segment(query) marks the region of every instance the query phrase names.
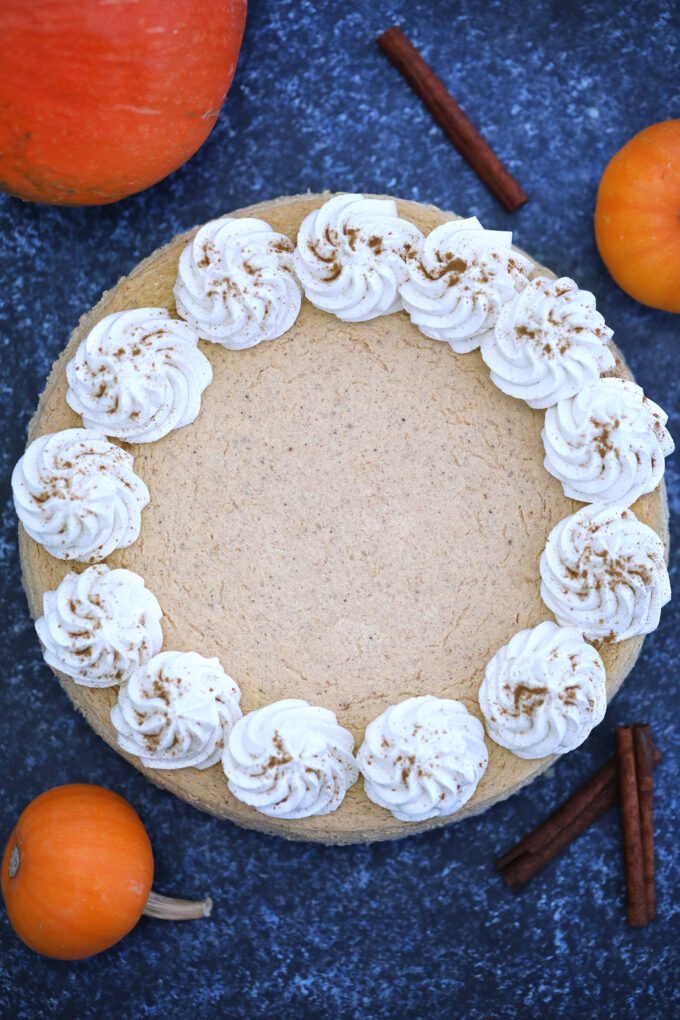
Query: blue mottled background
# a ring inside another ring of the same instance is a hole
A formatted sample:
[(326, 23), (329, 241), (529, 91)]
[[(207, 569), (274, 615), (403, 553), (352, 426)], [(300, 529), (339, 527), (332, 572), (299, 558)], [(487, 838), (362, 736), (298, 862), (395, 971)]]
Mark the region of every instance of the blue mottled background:
[[(592, 289), (641, 385), (668, 410), (676, 437), (680, 437), (680, 389), (677, 370), (678, 317), (642, 308), (616, 288), (596, 255), (591, 219), (599, 177), (610, 157), (632, 134), (652, 122), (680, 116), (680, 20), (675, 2), (579, 3), (380, 0), (251, 0), (243, 50), (232, 89), (212, 137), (188, 164), (148, 192), (106, 208), (59, 210), (0, 197), (0, 414), (4, 420), (0, 457), (0, 616), (4, 625), (0, 742), (0, 839), (4, 842), (25, 803), (53, 784), (84, 780), (108, 785), (128, 796), (148, 828), (156, 853), (158, 891), (194, 896), (213, 895), (213, 919), (181, 925), (145, 920), (121, 945), (90, 961), (68, 965), (39, 958), (20, 944), (0, 911), (0, 1012), (4, 1018), (90, 1017), (391, 1018), (680, 1017), (677, 833), (679, 748), (677, 655), (680, 601), (666, 611), (630, 679), (587, 744), (527, 790), (478, 819), (394, 844), (337, 848), (288, 844), (207, 817), (152, 786), (99, 740), (74, 710), (41, 659), (20, 582), (9, 478), (47, 372), (78, 319), (118, 277), (175, 233), (230, 209), (280, 194), (327, 188), (389, 192), (479, 216), (487, 227), (512, 227), (518, 243), (550, 267)], [(658, 918), (646, 931), (626, 927), (618, 816), (612, 811), (517, 897), (508, 892), (494, 870), (493, 859), (527, 831), (610, 755), (616, 722), (649, 719), (665, 758), (657, 772)], [(394, 21), (401, 24), (531, 196), (527, 206), (508, 217), (468, 168), (373, 41)], [(678, 531), (678, 458), (667, 469), (673, 527)], [(679, 558), (676, 545), (671, 570), (677, 585)]]

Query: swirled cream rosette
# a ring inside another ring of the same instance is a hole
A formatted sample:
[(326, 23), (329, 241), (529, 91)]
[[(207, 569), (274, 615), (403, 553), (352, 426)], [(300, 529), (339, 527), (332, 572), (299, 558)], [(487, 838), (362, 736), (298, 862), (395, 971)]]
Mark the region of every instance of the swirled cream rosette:
[(12, 487), (16, 512), (27, 534), (46, 549), (54, 558), (92, 563), (103, 559), (116, 549), (126, 548), (136, 540), (140, 531), (142, 510), (151, 500), (146, 484), (133, 472), (133, 455), (108, 441), (104, 435), (93, 430), (74, 428), (41, 436), (31, 443), (13, 470)]
[(560, 522), (550, 534), (540, 561), (541, 597), (560, 625), (578, 628), (588, 639), (617, 642), (653, 631), (659, 623), (661, 609), (671, 598), (670, 584), (661, 538), (629, 509), (589, 504)]
[(222, 762), (231, 792), (240, 800), (266, 815), (282, 818), (295, 819), (331, 813), (338, 808), (348, 788), (356, 782), (358, 770), (353, 754), (354, 740), (353, 735), (339, 724), (334, 713), (328, 709), (310, 705), (302, 699), (285, 699), (256, 710), (243, 717), (233, 728), (224, 751)]
[(147, 443), (159, 440), (170, 432), (194, 422), (200, 410), (201, 395), (212, 379), (212, 369), (209, 361), (198, 347), (198, 336), (186, 323), (172, 318), (162, 308), (144, 308), (114, 313), (103, 318), (81, 342), (66, 371), (69, 386), (66, 396), (68, 404), (82, 417), (84, 426), (132, 443)]
[(299, 313), (301, 301), (300, 285), (293, 272), (293, 245), (289, 238), (276, 232), (264, 221), (258, 219), (222, 217), (203, 226), (181, 254), (174, 294), (178, 314), (192, 326), (201, 338), (221, 345), (231, 350), (241, 350), (281, 336), (291, 328)]

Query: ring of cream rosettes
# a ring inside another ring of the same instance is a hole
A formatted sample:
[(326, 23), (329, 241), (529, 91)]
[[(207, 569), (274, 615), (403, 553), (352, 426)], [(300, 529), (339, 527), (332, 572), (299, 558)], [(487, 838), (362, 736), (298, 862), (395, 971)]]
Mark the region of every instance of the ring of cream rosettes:
[(550, 532), (540, 563), (541, 595), (555, 619), (516, 634), (487, 663), (478, 702), (489, 738), (524, 759), (560, 754), (577, 747), (605, 714), (605, 669), (593, 641), (619, 641), (654, 630), (670, 591), (662, 541), (629, 507), (659, 484), (672, 446), (664, 413), (633, 382), (601, 376), (615, 365), (608, 329), (591, 296), (570, 280), (536, 275), (533, 263), (511, 247), (511, 233), (484, 230), (476, 219), (446, 221), (427, 236), (399, 216), (394, 200), (337, 195), (305, 218), (296, 245), (259, 219), (221, 218), (202, 227), (181, 254), (175, 292), (178, 319), (159, 307), (109, 314), (84, 338), (67, 367), (68, 403), (82, 418), (84, 427), (40, 437), (30, 445), (12, 475), (16, 509), (27, 533), (56, 557), (93, 564), (44, 594), (44, 613), (36, 625), (48, 665), (77, 683), (93, 687), (120, 685), (111, 717), (121, 748), (151, 769), (206, 768), (221, 760), (231, 793), (264, 814), (291, 819), (332, 812), (361, 772), (368, 798), (407, 823), (453, 814), (472, 796), (488, 762), (483, 724), (458, 701), (425, 695), (394, 704), (369, 724), (356, 757), (353, 738), (331, 711), (294, 698), (242, 715), (239, 688), (218, 662), (191, 651), (162, 651), (161, 606), (138, 575), (100, 562), (112, 551), (135, 542), (149, 493), (133, 469), (133, 456), (107, 437), (135, 443), (153, 442), (195, 420), (212, 372), (198, 339), (236, 350), (279, 337), (295, 323), (302, 298), (345, 321), (362, 321), (404, 310), (421, 332), (463, 354), (478, 348), (500, 390), (545, 412), (545, 467), (583, 507)]

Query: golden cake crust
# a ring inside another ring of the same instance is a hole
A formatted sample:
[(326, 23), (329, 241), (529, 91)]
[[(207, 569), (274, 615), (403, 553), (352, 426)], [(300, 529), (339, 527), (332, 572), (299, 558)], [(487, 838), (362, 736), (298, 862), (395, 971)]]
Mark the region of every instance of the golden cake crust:
[[(420, 334), (403, 312), (366, 323), (345, 324), (303, 301), (299, 320), (284, 337), (238, 353), (201, 342), (215, 372), (196, 422), (152, 444), (126, 445), (151, 493), (138, 541), (105, 561), (140, 573), (163, 607), (164, 648), (217, 656), (241, 688), (244, 713), (284, 697), (300, 697), (334, 710), (360, 746), (366, 725), (390, 704), (424, 693), (456, 698), (480, 718), (476, 694), (487, 660), (519, 630), (551, 618), (539, 596), (539, 558), (551, 527), (578, 507), (543, 468), (542, 414), (496, 390), (478, 352), (460, 355)], [(453, 817), (403, 824), (367, 799), (360, 779), (334, 814), (293, 821), (268, 818), (231, 796), (220, 764), (206, 770), (150, 770), (123, 754), (146, 777), (201, 809), (249, 827), (293, 838), (338, 843), (391, 838), (439, 826), (481, 811), (530, 782), (555, 759), (521, 760), (488, 739), (489, 766), (472, 800)], [(152, 305), (175, 310), (172, 293), (179, 255), (195, 231), (181, 235), (140, 263), (83, 317), (51, 373), (30, 428), (29, 438), (83, 424), (66, 403), (65, 367), (80, 341), (105, 314)], [(41, 615), (43, 592), (55, 588), (73, 566), (49, 555), (19, 528), (23, 579), (34, 619)], [(274, 200), (231, 214), (257, 216), (294, 239), (302, 219), (330, 196), (306, 195)], [(58, 675), (63, 687), (100, 736), (119, 751), (109, 714), (117, 689), (88, 689)], [(601, 647), (611, 698), (632, 667), (643, 642), (639, 638)], [(634, 504), (635, 514), (668, 541), (664, 486)], [(426, 233), (453, 215), (415, 202), (398, 201), (399, 212)], [(631, 376), (617, 351), (617, 374)]]

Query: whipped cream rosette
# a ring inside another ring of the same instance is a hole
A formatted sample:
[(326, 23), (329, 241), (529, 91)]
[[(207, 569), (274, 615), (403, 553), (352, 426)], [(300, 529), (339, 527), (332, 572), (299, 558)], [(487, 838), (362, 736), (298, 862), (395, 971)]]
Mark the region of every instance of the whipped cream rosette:
[(540, 560), (541, 596), (559, 624), (577, 628), (589, 639), (617, 642), (653, 631), (659, 623), (661, 609), (670, 599), (670, 584), (661, 538), (629, 509), (590, 504), (561, 521), (551, 532)]
[(389, 810), (400, 821), (415, 822), (452, 814), (461, 808), (472, 796), (487, 766), (488, 757), (482, 724), (458, 701), (425, 695), (411, 698), (389, 708), (369, 724), (356, 760), (364, 777), (365, 793), (375, 803)]
[(111, 710), (111, 721), (117, 732), (119, 746), (128, 753), (139, 757), (146, 767), (156, 769), (207, 768), (219, 761), (228, 733), (242, 714), (239, 705), (241, 693), (236, 683), (225, 672), (217, 658), (206, 658), (194, 652), (160, 652), (144, 665), (135, 670), (119, 691), (118, 700)]
[(485, 230), (476, 218), (448, 221), (437, 227), (427, 236), (417, 257), (409, 260), (409, 277), (399, 288), (403, 304), (412, 321), (425, 336), (448, 343), (456, 353), (466, 353), (479, 347), (482, 338), (495, 324), (501, 307), (527, 285), (534, 264), (522, 254), (512, 251), (512, 232)]
[(97, 564), (80, 573), (68, 573), (54, 591), (45, 591), (43, 598), (43, 616), (36, 621), (36, 630), (43, 645), (43, 655), (47, 664), (82, 685), (90, 687), (107, 687), (123, 683), (135, 669), (146, 662), (161, 649), (163, 637), (161, 627), (162, 610), (155, 596), (145, 587), (143, 579), (134, 572), (124, 569), (110, 569), (104, 564)]
[(230, 791), (240, 800), (266, 815), (280, 818), (295, 819), (334, 812), (341, 803), (347, 790), (358, 779), (358, 769), (353, 755), (354, 739), (351, 733), (339, 725), (334, 712), (299, 699), (284, 699), (247, 714), (231, 730), (222, 760)]
[(225, 217), (205, 224), (182, 252), (174, 292), (178, 314), (189, 323), (204, 340), (212, 341), (232, 350), (241, 350), (281, 336), (294, 324), (300, 310), (301, 290), (293, 271), (293, 245), (289, 238), (276, 232), (264, 221), (258, 219)]
[(490, 370), (493, 383), (510, 396), (525, 400), (532, 408), (547, 408), (561, 400), (575, 395), (585, 386), (596, 381), (601, 373), (614, 367), (615, 359), (608, 345), (613, 334), (596, 308), (595, 297), (589, 292), (580, 290), (574, 281), (567, 278), (554, 280), (540, 276), (535, 278), (512, 300), (503, 305), (492, 332), (485, 334), (481, 346), (481, 354)]
[(104, 316), (81, 342), (74, 357), (65, 368), (69, 387), (65, 398), (72, 409), (82, 416), (84, 426), (130, 442), (152, 442), (194, 421), (200, 410), (202, 392), (212, 380), (212, 369), (209, 361), (199, 349), (197, 334), (188, 324), (170, 317), (163, 308), (140, 308)]
[(604, 378), (584, 388), (574, 396), (560, 401), (546, 411), (543, 436), (546, 470), (561, 482), (566, 496), (584, 502), (597, 502), (604, 505), (630, 506), (643, 494), (651, 492), (659, 485), (665, 471), (665, 458), (674, 451), (674, 443), (666, 427), (667, 415), (660, 407), (644, 396), (643, 389), (627, 379)]
[(414, 225), (400, 218), (395, 200), (366, 198), (359, 194), (342, 194), (334, 197), (308, 215), (300, 227), (294, 257), (294, 267), (308, 300), (318, 308), (349, 322), (364, 321), (400, 310), (403, 305), (398, 289), (408, 278), (408, 259), (420, 250), (424, 236)]
[(585, 641), (580, 631), (546, 621), (533, 628), (520, 631), (488, 663), (479, 693), (479, 701), (488, 734), (494, 741), (525, 760), (569, 752), (581, 744), (604, 717), (607, 705), (605, 668), (597, 650)]
[(92, 562), (103, 559), (116, 549), (130, 546), (139, 536), (142, 509), (151, 501), (147, 487), (134, 472), (132, 455), (109, 441), (99, 432), (88, 429), (74, 428), (44, 435), (33, 441), (15, 467), (12, 476), (12, 487), (16, 511), (28, 535), (45, 548), (48, 553), (59, 559)]

